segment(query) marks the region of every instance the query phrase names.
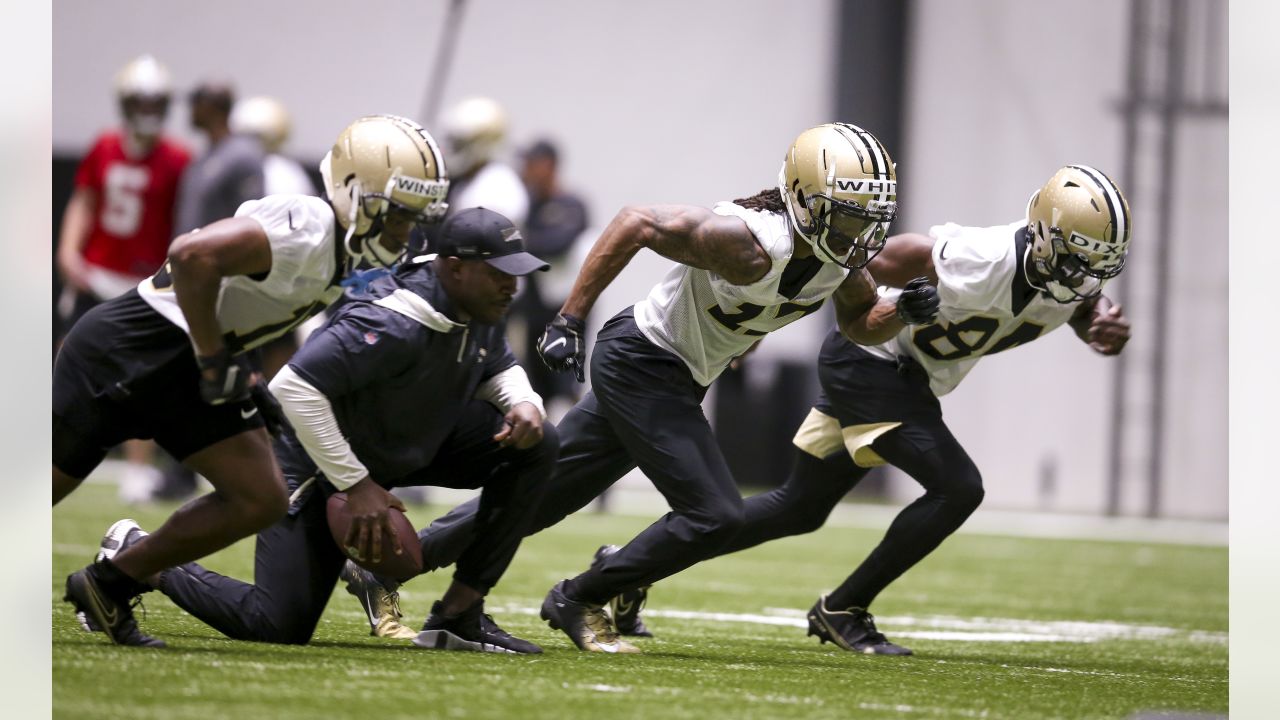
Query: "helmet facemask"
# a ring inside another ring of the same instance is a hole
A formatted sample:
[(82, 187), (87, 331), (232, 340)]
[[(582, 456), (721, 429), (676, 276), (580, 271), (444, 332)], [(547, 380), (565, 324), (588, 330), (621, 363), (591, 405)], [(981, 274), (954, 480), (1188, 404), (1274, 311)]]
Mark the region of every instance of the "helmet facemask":
[[(1034, 272), (1027, 273), (1028, 283), (1060, 303), (1068, 303), (1097, 297), (1102, 291), (1106, 281), (1118, 275), (1124, 267), (1124, 256), (1114, 265), (1096, 267), (1090, 264), (1089, 258), (1084, 253), (1072, 253), (1060, 227), (1049, 227), (1043, 235), (1035, 227), (1028, 227), (1029, 231), (1035, 239), (1027, 251), (1029, 262), (1026, 266)], [(1048, 248), (1047, 254), (1038, 253), (1036, 248)]]
[(889, 225), (896, 215), (896, 201), (869, 201), (870, 209), (853, 200), (843, 200), (821, 196), (809, 196), (805, 200), (815, 227), (810, 234), (801, 233), (823, 260), (851, 269), (863, 268), (884, 248)]

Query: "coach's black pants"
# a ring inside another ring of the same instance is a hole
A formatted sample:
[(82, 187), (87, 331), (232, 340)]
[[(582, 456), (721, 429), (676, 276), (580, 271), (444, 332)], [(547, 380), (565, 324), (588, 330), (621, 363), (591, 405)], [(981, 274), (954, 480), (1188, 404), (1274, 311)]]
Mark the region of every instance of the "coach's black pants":
[[(191, 563), (163, 572), (157, 588), (188, 612), (232, 638), (277, 643), (302, 644), (310, 640), (346, 559), (334, 541), (327, 524), (326, 499), (334, 490), (324, 481), (287, 517), (257, 536), (254, 585), (229, 578)], [(491, 439), (501, 426), (502, 416), (488, 403), (472, 401), (431, 465), (396, 485), (434, 485), (458, 488), (483, 488), (476, 502), (475, 533), (457, 548), (455, 579), (485, 594), (503, 575), (533, 519), (529, 509), (537, 506), (547, 488), (547, 480), (555, 464), (559, 441), (555, 426), (545, 423), (542, 442), (524, 451), (500, 446)], [(297, 459), (287, 451), (278, 453), (291, 487), (297, 485)]]
[[(550, 526), (584, 506), (637, 465), (664, 496), (672, 509), (602, 564), (575, 578), (573, 590), (580, 599), (602, 602), (623, 591), (660, 580), (717, 553), (743, 523), (743, 502), (700, 404), (707, 388), (697, 384), (681, 359), (651, 343), (637, 328), (629, 308), (610, 320), (599, 333), (592, 358), (592, 390), (560, 422), (562, 443), (554, 477), (529, 529), (532, 533)], [(475, 501), (463, 504), (420, 532), (427, 567), (446, 566), (475, 530)]]

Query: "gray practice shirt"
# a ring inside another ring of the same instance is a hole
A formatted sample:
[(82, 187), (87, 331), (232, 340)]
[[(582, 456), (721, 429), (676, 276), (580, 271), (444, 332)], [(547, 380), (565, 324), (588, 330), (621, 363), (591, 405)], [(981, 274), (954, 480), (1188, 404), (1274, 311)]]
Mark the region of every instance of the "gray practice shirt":
[(260, 142), (253, 137), (242, 135), (231, 135), (210, 149), (206, 154), (190, 163), (183, 174), (179, 190), (175, 220), (175, 235), (187, 232), (221, 219), (232, 217), (243, 202), (264, 197), (263, 161), (264, 155)]

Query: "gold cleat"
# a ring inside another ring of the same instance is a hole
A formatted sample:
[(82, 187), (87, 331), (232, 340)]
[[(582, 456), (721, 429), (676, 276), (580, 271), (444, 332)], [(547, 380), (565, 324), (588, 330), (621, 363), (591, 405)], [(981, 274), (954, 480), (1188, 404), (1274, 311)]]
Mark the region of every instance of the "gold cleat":
[(552, 588), (541, 607), (541, 616), (554, 629), (562, 630), (580, 650), (616, 654), (640, 653), (640, 649), (621, 639), (613, 625), (612, 621), (602, 605), (591, 605), (570, 600), (563, 593), (564, 580)]

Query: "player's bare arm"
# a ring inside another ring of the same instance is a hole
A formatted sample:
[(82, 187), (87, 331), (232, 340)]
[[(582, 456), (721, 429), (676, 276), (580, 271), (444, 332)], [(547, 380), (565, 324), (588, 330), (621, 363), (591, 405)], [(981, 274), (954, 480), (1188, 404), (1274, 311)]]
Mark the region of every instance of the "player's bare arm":
[(851, 271), (833, 295), (835, 303), (838, 326), (843, 334), (852, 341), (862, 345), (876, 345), (887, 341), (901, 331), (904, 325), (897, 312), (896, 304), (878, 296), (876, 283), (869, 272), (864, 268)]
[(905, 287), (908, 282), (917, 277), (927, 277), (930, 283), (936, 286), (938, 281), (932, 254), (935, 239), (929, 236), (915, 233), (906, 233), (892, 236), (888, 239), (883, 250), (872, 259), (867, 268), (877, 284), (900, 288)]
[(1103, 294), (1095, 298), (1082, 302), (1068, 322), (1079, 338), (1100, 354), (1111, 356), (1119, 354), (1130, 337), (1130, 324), (1120, 305), (1113, 302)]
[(735, 284), (750, 284), (767, 274), (771, 264), (767, 253), (761, 248), (744, 222), (737, 218), (720, 216), (705, 208), (680, 205), (625, 207), (610, 223), (592, 248), (562, 309), (563, 313), (579, 318), (587, 315), (600, 295), (641, 248), (648, 248), (662, 256), (680, 263), (713, 272)]
[(63, 213), (57, 257), (57, 266), (63, 282), (81, 292), (88, 292), (89, 288), (83, 255), (85, 244), (90, 233), (97, 202), (95, 191), (87, 187), (80, 187), (74, 191)]
[(224, 349), (223, 333), (216, 319), (216, 305), (222, 278), (237, 275), (266, 275), (272, 267), (271, 247), (265, 231), (257, 221), (249, 218), (231, 218), (215, 222), (197, 231), (179, 236), (169, 249), (169, 264), (179, 305), (186, 319), (197, 356), (213, 356)]

